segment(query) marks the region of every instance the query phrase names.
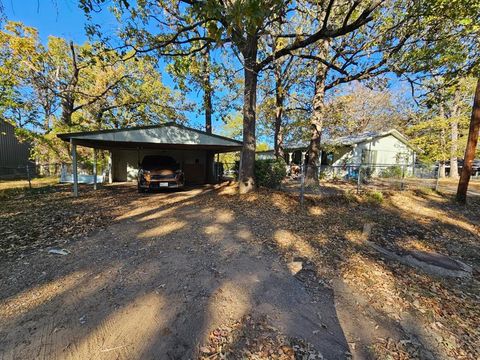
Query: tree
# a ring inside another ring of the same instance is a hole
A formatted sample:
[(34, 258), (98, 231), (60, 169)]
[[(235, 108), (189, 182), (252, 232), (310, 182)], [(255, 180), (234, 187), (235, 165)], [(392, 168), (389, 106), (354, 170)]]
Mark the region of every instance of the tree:
[(377, 89), (372, 89), (358, 82), (356, 82), (334, 91), (326, 102), (325, 127), (325, 133), (330, 137), (334, 137), (352, 135), (367, 131), (381, 131), (393, 128), (403, 128), (409, 119), (409, 113), (412, 109), (408, 109), (398, 99), (405, 95), (400, 91), (393, 92), (384, 86)]
[(45, 46), (40, 43), (37, 31), (18, 22), (8, 22), (0, 33), (0, 79), (3, 91), (1, 106), (2, 116), (17, 128), (17, 132), (34, 142), (36, 159), (50, 161), (67, 160), (69, 156), (68, 145), (56, 138), (56, 133), (68, 131), (120, 127), (182, 119), (177, 102), (182, 100), (163, 84), (153, 61), (147, 57), (125, 60), (122, 55), (111, 51), (107, 51), (98, 44), (87, 43), (79, 46), (60, 38), (50, 37)]
[(471, 112), (470, 129), (464, 157), (464, 163), (457, 191), (457, 200), (462, 203), (466, 203), (467, 190), (477, 146), (480, 127), (480, 28), (480, 5), (479, 1), (461, 0), (422, 0), (415, 11), (419, 20), (416, 24), (415, 32), (421, 35), (421, 41), (415, 44), (404, 47), (398, 58), (398, 71), (407, 75), (412, 86), (419, 86), (425, 79), (441, 76), (453, 83), (467, 76), (473, 76), (479, 79), (475, 93), (475, 98)]
[[(392, 60), (394, 56), (413, 36), (410, 26), (417, 18), (410, 12), (406, 10), (410, 7), (415, 8), (416, 1), (380, 1), (378, 5), (377, 11), (373, 12), (370, 20), (367, 25), (355, 29), (340, 37), (325, 38), (317, 42), (315, 46), (308, 47), (298, 52), (297, 56), (310, 60), (314, 65), (312, 77), (314, 79), (313, 92), (311, 100), (312, 111), (310, 117), (310, 143), (308, 151), (306, 178), (307, 183), (318, 184), (319, 159), (324, 121), (327, 115), (326, 101), (327, 93), (339, 88), (353, 81), (368, 81), (372, 82), (375, 78), (392, 70)], [(300, 23), (308, 29), (314, 21), (313, 17), (322, 18), (327, 15), (330, 19), (331, 26), (341, 26), (344, 22), (346, 11), (345, 5), (341, 2), (321, 2), (312, 12), (307, 14)]]
[[(277, 0), (256, 0), (219, 2), (212, 0), (145, 1), (134, 3), (127, 0), (117, 0), (113, 9), (127, 26), (122, 32), (128, 39), (127, 46), (132, 47), (138, 53), (156, 51), (158, 55), (174, 56), (189, 55), (193, 52), (201, 52), (208, 44), (223, 46), (228, 43), (232, 45), (232, 51), (238, 54), (244, 70), (243, 135), (242, 165), (239, 180), (240, 192), (248, 192), (254, 188), (254, 177), (256, 106), (258, 74), (274, 60), (290, 54), (295, 51), (315, 44), (321, 41), (344, 36), (362, 27), (373, 19), (372, 14), (377, 11), (381, 13), (378, 7), (387, 0), (355, 1), (342, 0), (333, 23), (330, 16), (335, 0), (330, 0), (327, 6), (319, 5), (325, 10), (319, 13), (317, 4), (306, 1), (293, 2)], [(288, 40), (285, 45), (271, 53), (261, 52), (260, 44), (271, 32), (272, 24), (303, 13), (314, 13), (311, 32), (287, 32), (275, 35)], [(81, 6), (88, 13), (93, 11), (106, 0), (81, 0)], [(186, 44), (201, 41), (205, 43), (193, 49)], [(198, 36), (200, 27), (208, 29), (205, 35)], [(158, 32), (153, 32), (156, 25)]]
[(277, 158), (284, 158), (284, 143), (291, 134), (293, 129), (296, 125), (296, 118), (300, 113), (305, 117), (309, 109), (304, 105), (308, 102), (302, 87), (305, 76), (305, 61), (295, 56), (288, 56), (281, 59), (275, 60), (267, 71), (265, 76), (260, 86), (260, 100), (257, 109), (258, 116), (257, 137), (259, 132), (264, 135), (273, 137), (274, 153)]

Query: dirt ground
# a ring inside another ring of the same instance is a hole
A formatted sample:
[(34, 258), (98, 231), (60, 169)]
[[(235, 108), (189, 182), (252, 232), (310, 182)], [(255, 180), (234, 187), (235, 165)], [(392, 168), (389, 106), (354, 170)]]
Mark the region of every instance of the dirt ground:
[[(0, 284), (0, 359), (164, 359), (223, 358), (280, 359), (405, 358), (478, 358), (479, 279), (477, 269), (470, 280), (432, 278), (400, 264), (392, 264), (361, 245), (361, 229), (366, 221), (376, 223), (371, 240), (390, 248), (418, 248), (438, 251), (461, 259), (477, 268), (479, 261), (479, 242), (478, 203), (460, 210), (448, 200), (433, 194), (394, 195), (383, 205), (345, 196), (326, 198), (309, 197), (302, 209), (295, 197), (266, 190), (244, 196), (235, 195), (235, 186), (226, 184), (176, 192), (137, 194), (131, 184), (105, 187), (97, 192), (83, 189), (81, 198), (73, 199), (64, 186), (45, 194), (21, 195), (1, 201), (0, 216), (1, 257)], [(54, 255), (47, 252), (53, 246), (69, 250), (69, 255)]]

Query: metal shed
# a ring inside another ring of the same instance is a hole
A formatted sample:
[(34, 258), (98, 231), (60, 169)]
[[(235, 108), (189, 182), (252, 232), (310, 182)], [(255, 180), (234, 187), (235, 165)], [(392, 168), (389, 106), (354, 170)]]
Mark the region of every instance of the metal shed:
[[(76, 197), (78, 193), (77, 146), (82, 146), (110, 151), (110, 161), (109, 182), (133, 180), (137, 175), (138, 164), (145, 155), (158, 154), (163, 154), (171, 156), (180, 163), (185, 173), (186, 181), (196, 184), (214, 183), (214, 158), (215, 154), (238, 151), (242, 148), (242, 142), (174, 123), (166, 123), (166, 124), (118, 129), (60, 134), (58, 138), (71, 143), (73, 176), (73, 190)], [(94, 179), (96, 179), (96, 151), (94, 151)]]

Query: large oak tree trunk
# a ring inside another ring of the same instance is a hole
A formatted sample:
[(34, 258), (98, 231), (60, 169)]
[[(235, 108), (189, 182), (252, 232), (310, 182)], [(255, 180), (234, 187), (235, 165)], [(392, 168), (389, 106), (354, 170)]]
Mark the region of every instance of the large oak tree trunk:
[(283, 129), (282, 124), (283, 112), (284, 98), (282, 82), (280, 69), (277, 67), (275, 67), (275, 86), (276, 96), (275, 113), (274, 136), (274, 146), (275, 156), (278, 158), (284, 158), (283, 139)]
[(473, 166), (473, 161), (475, 157), (480, 129), (480, 77), (477, 82), (469, 130), (469, 133), (464, 157), (464, 161), (458, 186), (456, 198), (460, 203), (466, 203), (467, 190)]
[[(212, 114), (213, 110), (212, 105), (212, 94), (210, 64), (210, 51), (208, 47), (203, 55), (203, 85), (204, 95), (203, 99), (205, 112), (205, 132), (208, 134), (212, 134)], [(206, 175), (207, 183), (214, 183), (221, 179), (215, 179), (214, 165), (215, 159), (214, 160), (215, 153), (208, 150), (206, 157)]]
[[(305, 181), (307, 185), (318, 185), (319, 181), (320, 162), (319, 158), (321, 151), (321, 136), (323, 128), (323, 124), (325, 105), (325, 85), (326, 75), (328, 70), (325, 65), (319, 62), (316, 69), (315, 89), (313, 99), (313, 111), (310, 122), (311, 133), (310, 138), (310, 142), (308, 150), (308, 157), (307, 162), (306, 177)], [(325, 53), (328, 47), (328, 42), (324, 41), (320, 46), (322, 47), (320, 52)]]
[(210, 75), (210, 53), (208, 47), (204, 55), (204, 71), (203, 78), (204, 96), (205, 118), (205, 130), (208, 134), (212, 134), (212, 92)]
[(256, 124), (256, 96), (258, 75), (256, 71), (256, 62), (258, 47), (258, 41), (256, 37), (250, 39), (246, 48), (242, 51), (244, 58), (244, 95), (243, 118), (243, 146), (241, 154), (241, 161), (239, 177), (239, 190), (241, 194), (249, 192), (255, 189), (254, 169), (256, 142), (255, 126)]

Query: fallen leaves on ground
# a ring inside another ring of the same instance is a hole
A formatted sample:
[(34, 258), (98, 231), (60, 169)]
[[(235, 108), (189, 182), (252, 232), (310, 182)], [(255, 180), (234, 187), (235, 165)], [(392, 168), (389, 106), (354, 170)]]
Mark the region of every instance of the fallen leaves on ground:
[(120, 212), (119, 205), (126, 206), (129, 200), (133, 199), (130, 191), (126, 192), (120, 188), (109, 187), (94, 191), (86, 187), (81, 187), (81, 197), (76, 198), (72, 196), (70, 186), (57, 185), (48, 189), (20, 192), (1, 200), (0, 213), (0, 258), (15, 258), (31, 251), (45, 249), (51, 246), (63, 246), (72, 240), (77, 239), (101, 228), (108, 226), (108, 221)]
[[(217, 194), (204, 198), (214, 207), (240, 213), (245, 216), (251, 236), (246, 236), (245, 241), (257, 245), (261, 244), (279, 253), (287, 263), (296, 258), (304, 259), (316, 278), (300, 279), (314, 293), (320, 285), (330, 287), (333, 279), (339, 278), (347, 284), (355, 296), (366, 299), (366, 308), (397, 324), (414, 346), (402, 339), (383, 339), (371, 344), (375, 357), (396, 359), (422, 357), (422, 348), (426, 348), (438, 358), (479, 359), (480, 330), (478, 326), (480, 315), (479, 245), (480, 239), (479, 225), (480, 203), (479, 199), (471, 199), (468, 206), (462, 208), (449, 198), (432, 192), (409, 191), (387, 194), (382, 204), (373, 204), (360, 196), (336, 192), (325, 196), (307, 195), (304, 207), (300, 206), (297, 195), (262, 189), (250, 194), (238, 195), (233, 186), (219, 188)], [(110, 219), (128, 212), (130, 202), (137, 201), (140, 196), (127, 187), (108, 186), (96, 192), (82, 188), (80, 198), (72, 198), (69, 187), (56, 186), (43, 193), (21, 194), (2, 200), (0, 211), (0, 256), (14, 260), (29, 252), (43, 250), (54, 245), (62, 246), (95, 230), (108, 226)], [(466, 262), (474, 267), (473, 279), (435, 278), (420, 271), (386, 259), (362, 243), (362, 230), (365, 223), (375, 223), (370, 240), (392, 251), (401, 252), (413, 248), (438, 252)], [(282, 346), (288, 346), (296, 352), (292, 341), (266, 329), (266, 344), (256, 343), (241, 335), (258, 320), (248, 319), (227, 329), (219, 328), (205, 348), (204, 358), (221, 359), (225, 351), (248, 351), (259, 356), (271, 356), (270, 347), (276, 356), (290, 356), (285, 347), (279, 355)], [(414, 319), (416, 329), (409, 328), (406, 319)], [(368, 316), (360, 312), (351, 316)]]
[[(480, 235), (478, 219), (480, 212), (480, 199), (471, 199), (467, 208), (455, 204), (451, 197), (427, 191), (389, 192), (382, 204), (373, 204), (362, 196), (351, 193), (335, 192), (320, 196), (311, 195), (306, 197), (304, 209), (300, 206), (297, 195), (263, 189), (255, 193), (241, 196), (231, 194), (221, 199), (228, 202), (228, 207), (250, 216), (255, 237), (282, 254), (287, 262), (296, 257), (301, 257), (315, 264), (317, 277), (324, 280), (324, 284), (337, 277), (343, 278), (357, 298), (366, 298), (368, 306), (377, 313), (395, 322), (402, 331), (411, 331), (405, 323), (405, 316), (413, 317), (419, 328), (415, 336), (424, 336), (423, 342), (436, 357), (447, 357), (461, 359), (475, 359), (479, 357), (480, 330), (478, 326), (480, 315), (480, 281), (478, 272)], [(474, 277), (470, 279), (437, 278), (391, 260), (384, 259), (381, 255), (362, 243), (362, 231), (364, 223), (375, 223), (370, 240), (388, 249), (399, 253), (412, 248), (435, 251), (466, 262), (474, 267)], [(409, 353), (402, 344), (392, 345), (390, 339), (388, 344), (376, 343), (375, 354), (380, 358), (416, 358), (415, 351)], [(292, 234), (297, 241), (289, 241), (287, 234)], [(316, 283), (308, 280), (306, 286)]]
[(241, 320), (228, 325), (222, 326), (212, 331), (209, 335), (208, 343), (200, 347), (199, 356), (199, 360), (207, 360), (240, 359), (263, 360), (271, 359), (282, 360), (319, 360), (324, 359), (321, 353), (310, 344), (300, 339), (290, 338), (284, 335), (276, 328), (269, 324), (268, 317), (264, 316), (259, 318), (255, 318), (250, 315), (246, 315)]

